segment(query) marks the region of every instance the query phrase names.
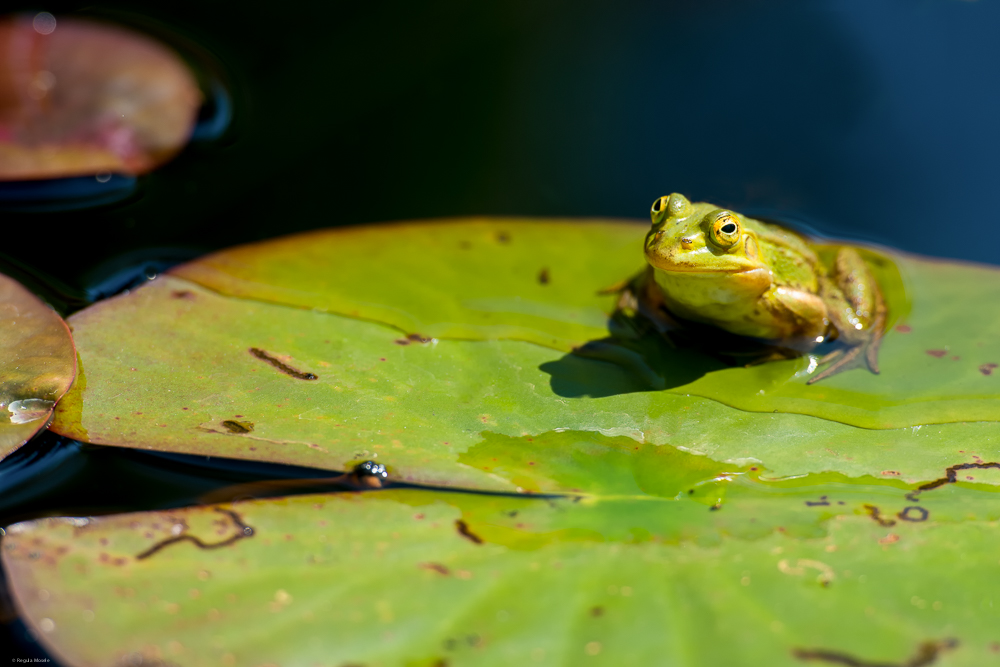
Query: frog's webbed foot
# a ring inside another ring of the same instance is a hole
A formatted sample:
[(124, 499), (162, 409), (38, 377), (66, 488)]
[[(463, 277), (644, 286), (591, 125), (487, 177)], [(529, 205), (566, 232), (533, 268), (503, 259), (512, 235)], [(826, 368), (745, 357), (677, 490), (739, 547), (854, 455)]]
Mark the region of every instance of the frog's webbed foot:
[[(806, 384), (813, 384), (827, 378), (844, 371), (858, 367), (863, 346), (857, 346), (846, 350), (836, 350), (826, 355), (819, 360), (820, 365), (829, 363), (830, 365), (822, 371), (810, 378)], [(877, 368), (873, 372), (878, 373)]]
[(886, 308), (880, 294), (879, 296), (872, 330), (872, 337), (865, 348), (865, 352), (867, 365), (870, 371), (875, 374), (879, 374), (878, 355), (886, 323)]
[(830, 364), (827, 368), (810, 378), (806, 384), (813, 384), (827, 378), (844, 371), (864, 366), (873, 374), (879, 374), (878, 353), (884, 331), (886, 319), (886, 310), (881, 295), (877, 295), (874, 316), (872, 324), (865, 337), (860, 339), (851, 347), (844, 349), (837, 349), (819, 359), (818, 365)]

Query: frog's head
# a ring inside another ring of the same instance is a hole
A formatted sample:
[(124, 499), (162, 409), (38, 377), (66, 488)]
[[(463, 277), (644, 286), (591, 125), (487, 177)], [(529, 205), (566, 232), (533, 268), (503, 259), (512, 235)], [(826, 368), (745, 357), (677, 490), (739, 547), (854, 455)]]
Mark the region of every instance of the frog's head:
[(645, 240), (645, 255), (648, 262), (657, 270), (681, 277), (689, 275), (690, 279), (724, 281), (739, 292), (760, 294), (770, 286), (770, 271), (761, 256), (756, 233), (740, 214), (705, 203), (692, 203), (682, 195), (675, 193), (658, 199), (652, 205), (652, 227)]
[(669, 272), (724, 273), (737, 273), (763, 268), (756, 234), (740, 214), (705, 203), (691, 203), (682, 195), (675, 193), (658, 199), (652, 205), (652, 227), (646, 237), (645, 250), (647, 261), (655, 268)]

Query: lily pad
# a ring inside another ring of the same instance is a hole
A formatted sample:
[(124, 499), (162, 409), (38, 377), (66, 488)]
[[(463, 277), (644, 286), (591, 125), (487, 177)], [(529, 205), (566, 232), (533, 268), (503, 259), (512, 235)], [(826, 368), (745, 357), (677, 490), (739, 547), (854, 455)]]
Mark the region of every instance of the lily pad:
[(453, 221), (404, 223), (317, 231), (224, 250), (172, 269), (171, 274), (196, 282), (224, 294), (340, 314), (390, 324), (402, 332), (426, 337), (477, 340), (523, 340), (565, 351), (606, 333), (606, 320), (614, 305), (614, 295), (598, 293), (633, 274), (643, 266), (636, 224), (588, 220), (541, 221), (521, 219), (480, 218)]
[(48, 424), (55, 404), (71, 386), (76, 372), (76, 354), (68, 328), (56, 312), (11, 278), (0, 275), (0, 458), (7, 456)]
[(193, 128), (201, 96), (193, 75), (175, 53), (152, 39), (124, 28), (75, 18), (54, 17), (44, 12), (34, 15), (19, 15), (0, 21), (0, 52), (7, 55), (0, 60), (0, 180), (44, 179), (115, 172), (133, 174), (149, 171), (174, 155), (187, 141)]
[[(679, 667), (738, 664), (981, 665), (990, 660), (997, 644), (996, 520), (1000, 513), (996, 494), (958, 481), (909, 501), (908, 490), (889, 483), (774, 488), (752, 479), (717, 512), (683, 491), (675, 498), (634, 495), (538, 499), (414, 490), (311, 496), (88, 519), (46, 519), (12, 525), (3, 541), (3, 564), (18, 608), (48, 650), (68, 665), (151, 663), (198, 665), (325, 664), (412, 665), (609, 664), (671, 664)], [(877, 504), (928, 507), (930, 512), (879, 513)], [(936, 520), (938, 507), (951, 512), (954, 520)], [(754, 517), (768, 525), (754, 529)]]
[[(605, 346), (597, 356), (625, 366), (643, 382), (605, 386), (603, 376), (594, 376), (579, 390), (597, 396), (619, 391), (664, 390), (707, 397), (744, 410), (809, 414), (862, 427), (882, 429), (951, 422), (1000, 420), (1000, 345), (1000, 320), (985, 309), (967, 306), (1000, 301), (1000, 271), (983, 266), (932, 261), (902, 254), (864, 250), (883, 287), (895, 327), (886, 336), (880, 355), (881, 375), (849, 372), (811, 386), (804, 384), (817, 364), (814, 356), (744, 368), (726, 368), (712, 358), (687, 350), (674, 350), (656, 340), (637, 350), (607, 337), (606, 318), (613, 308), (613, 298), (597, 291), (633, 275), (642, 265), (641, 240), (648, 226), (618, 222), (478, 219), (467, 221), (388, 225), (313, 232), (222, 251), (174, 269), (172, 274), (198, 282), (222, 294), (308, 308), (386, 323), (402, 331), (436, 338), (525, 340), (565, 351), (590, 341), (579, 353)], [(565, 370), (578, 363), (572, 358), (551, 367), (557, 392)]]
[[(368, 458), (386, 464), (393, 479), (466, 488), (560, 492), (600, 485), (600, 474), (619, 474), (610, 467), (588, 479), (556, 475), (557, 469), (571, 470), (588, 452), (595, 436), (621, 437), (640, 449), (625, 450), (616, 466), (657, 457), (656, 446), (668, 444), (737, 465), (761, 461), (778, 477), (826, 471), (924, 481), (937, 479), (949, 465), (999, 458), (1000, 426), (991, 422), (947, 424), (888, 430), (861, 429), (815, 417), (746, 412), (703, 398), (647, 389), (614, 392), (596, 398), (569, 389), (599, 380), (606, 386), (630, 387), (639, 382), (627, 367), (569, 354), (518, 341), (467, 341), (411, 339), (389, 326), (321, 312), (223, 296), (169, 275), (127, 294), (97, 304), (70, 317), (81, 360), (80, 378), (57, 409), (52, 430), (91, 443), (260, 460), (342, 471)], [(552, 364), (570, 364), (555, 384)]]

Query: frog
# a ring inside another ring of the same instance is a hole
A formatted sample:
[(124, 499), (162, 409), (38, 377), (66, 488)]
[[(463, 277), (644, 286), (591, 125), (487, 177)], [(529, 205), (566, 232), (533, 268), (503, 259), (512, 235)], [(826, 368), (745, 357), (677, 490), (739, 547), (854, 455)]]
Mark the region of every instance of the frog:
[(693, 203), (680, 193), (674, 193), (656, 199), (651, 208), (652, 225), (644, 241), (646, 268), (626, 288), (622, 297), (664, 333), (690, 322), (758, 341), (772, 351), (766, 359), (811, 353), (822, 344), (836, 341), (836, 349), (818, 359), (811, 369), (824, 368), (808, 378), (810, 385), (847, 370), (864, 366), (873, 374), (879, 374), (878, 353), (886, 321), (886, 308), (882, 293), (869, 265), (854, 246), (824, 244), (824, 253), (817, 252), (819, 244), (796, 231), (705, 202)]

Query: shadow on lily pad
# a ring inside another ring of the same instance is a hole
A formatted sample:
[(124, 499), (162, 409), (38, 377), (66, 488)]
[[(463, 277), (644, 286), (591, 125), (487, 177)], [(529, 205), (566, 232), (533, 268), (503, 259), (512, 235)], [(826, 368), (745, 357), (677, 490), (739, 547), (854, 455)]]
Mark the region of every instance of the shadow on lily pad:
[(556, 361), (544, 363), (538, 368), (551, 376), (550, 385), (553, 392), (559, 396), (575, 398), (587, 396), (595, 398), (638, 392), (657, 391), (679, 387), (691, 383), (711, 371), (727, 367), (726, 365), (698, 351), (673, 348), (661, 341), (631, 341), (613, 336), (591, 341)]
[(556, 361), (542, 364), (539, 369), (551, 376), (550, 384), (554, 393), (564, 397), (590, 397), (597, 398), (629, 393), (675, 389), (689, 384), (714, 371), (753, 364), (770, 357), (787, 358), (798, 355), (794, 351), (769, 345), (762, 341), (736, 336), (710, 327), (689, 323), (665, 336), (658, 332), (643, 316), (629, 316), (618, 310), (608, 321), (609, 336), (588, 342)]

